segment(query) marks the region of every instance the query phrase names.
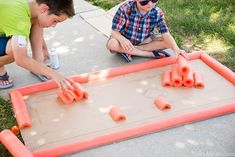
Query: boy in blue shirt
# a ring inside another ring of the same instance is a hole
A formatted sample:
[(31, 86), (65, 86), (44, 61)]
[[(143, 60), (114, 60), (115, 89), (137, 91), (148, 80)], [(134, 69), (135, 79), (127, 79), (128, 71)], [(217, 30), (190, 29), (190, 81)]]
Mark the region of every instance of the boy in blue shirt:
[[(164, 14), (161, 9), (156, 6), (157, 0), (132, 0), (126, 2), (120, 6), (113, 18), (112, 29), (111, 36), (107, 43), (107, 48), (112, 52), (117, 52), (121, 54), (126, 60), (128, 62), (132, 61), (131, 55), (156, 58), (167, 57), (171, 55), (162, 49), (171, 48), (177, 55), (181, 54), (187, 58), (185, 51), (179, 48), (169, 31), (167, 25), (165, 21)], [(157, 38), (154, 32), (154, 28), (157, 28), (159, 33), (161, 34), (161, 38)]]

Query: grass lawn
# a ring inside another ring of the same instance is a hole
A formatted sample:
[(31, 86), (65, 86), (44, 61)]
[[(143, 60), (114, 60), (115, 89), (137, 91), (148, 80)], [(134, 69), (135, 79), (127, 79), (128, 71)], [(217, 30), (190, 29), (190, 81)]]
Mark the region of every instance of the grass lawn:
[[(218, 0), (166, 0), (160, 0), (157, 5), (164, 11), (166, 20), (172, 34), (177, 42), (179, 46), (186, 50), (187, 52), (195, 50), (206, 50), (213, 56), (222, 63), (234, 71), (235, 71), (235, 6), (235, 0), (228, 0), (224, 1)], [(94, 4), (99, 6), (107, 10), (111, 8), (118, 3), (124, 0), (87, 0)]]
[[(11, 105), (10, 101), (8, 101), (4, 100), (1, 96), (0, 98), (0, 131), (1, 131), (5, 129), (11, 129), (12, 126), (16, 125), (16, 123), (15, 119), (13, 115), (12, 105)], [(1, 143), (0, 144), (0, 157), (6, 157), (10, 156), (9, 152), (5, 149)], [(20, 135), (19, 138), (21, 139)]]

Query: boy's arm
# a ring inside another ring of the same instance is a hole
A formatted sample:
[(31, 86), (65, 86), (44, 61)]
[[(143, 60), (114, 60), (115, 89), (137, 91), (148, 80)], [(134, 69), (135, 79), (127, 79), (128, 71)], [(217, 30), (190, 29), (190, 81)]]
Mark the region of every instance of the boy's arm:
[(44, 62), (47, 58), (48, 60), (48, 55), (47, 48), (43, 35), (43, 28), (38, 25), (40, 24), (34, 23), (33, 23), (31, 27), (30, 34), (30, 38), (29, 38), (30, 40), (32, 52), (33, 58), (40, 62)]
[(119, 31), (115, 30), (112, 30), (111, 35), (112, 37), (119, 41), (120, 44), (123, 49), (129, 51), (133, 51), (134, 47), (132, 43), (122, 35)]
[(187, 60), (188, 58), (188, 57), (185, 51), (179, 48), (176, 42), (170, 33), (171, 32), (167, 32), (167, 33), (162, 34), (163, 39), (167, 44), (169, 47), (170, 48), (175, 52), (176, 52), (177, 56), (180, 55), (184, 56)]
[(126, 38), (122, 35), (121, 34), (120, 32), (116, 30), (112, 30), (111, 32), (111, 36), (116, 39), (120, 42), (121, 41), (126, 39), (123, 38)]
[(21, 41), (19, 40), (20, 36), (13, 36), (12, 39), (11, 43), (13, 55), (15, 60), (16, 64), (30, 71), (32, 71), (36, 73), (38, 73), (52, 79), (59, 85), (61, 82), (61, 81), (65, 80), (65, 78), (64, 76), (48, 67), (44, 64), (36, 61), (27, 55), (27, 44), (28, 46), (26, 39), (25, 41)]
[(49, 54), (48, 50), (47, 45), (44, 38), (43, 39), (43, 47), (42, 45), (43, 49), (44, 59), (47, 60), (45, 59), (49, 59)]

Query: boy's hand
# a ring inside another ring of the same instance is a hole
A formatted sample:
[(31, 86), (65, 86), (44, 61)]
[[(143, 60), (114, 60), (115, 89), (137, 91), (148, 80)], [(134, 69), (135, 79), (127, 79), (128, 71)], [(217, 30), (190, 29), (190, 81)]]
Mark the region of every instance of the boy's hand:
[(53, 70), (51, 71), (53, 72), (52, 75), (51, 74), (50, 78), (55, 81), (60, 89), (65, 90), (69, 90), (73, 88), (72, 86), (73, 82), (73, 81), (67, 78), (61, 74)]
[(121, 48), (122, 47), (125, 51), (130, 52), (132, 52), (134, 50), (134, 46), (133, 45), (128, 39), (124, 38), (120, 41)]
[(180, 49), (177, 51), (176, 50), (177, 55), (177, 59), (179, 55), (183, 56), (185, 59), (189, 60), (189, 58), (187, 54), (184, 50)]
[(71, 80), (67, 78), (66, 78), (64, 79), (61, 81), (60, 81), (59, 85), (62, 90), (65, 91), (74, 90), (73, 84), (75, 83)]

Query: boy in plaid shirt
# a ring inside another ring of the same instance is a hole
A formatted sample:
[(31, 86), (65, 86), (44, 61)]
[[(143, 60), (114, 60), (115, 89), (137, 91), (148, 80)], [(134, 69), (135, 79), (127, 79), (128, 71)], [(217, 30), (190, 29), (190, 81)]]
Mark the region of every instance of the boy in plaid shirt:
[[(117, 52), (121, 54), (126, 60), (128, 62), (132, 61), (131, 55), (156, 58), (167, 57), (171, 55), (162, 49), (171, 48), (177, 55), (181, 54), (187, 58), (185, 51), (179, 48), (169, 31), (167, 25), (165, 21), (164, 15), (161, 9), (156, 6), (157, 0), (130, 0), (121, 5), (117, 11), (113, 19), (111, 36), (107, 43), (107, 48), (112, 52)], [(154, 28), (156, 27), (161, 35), (161, 38), (156, 38), (156, 35), (154, 35)]]

